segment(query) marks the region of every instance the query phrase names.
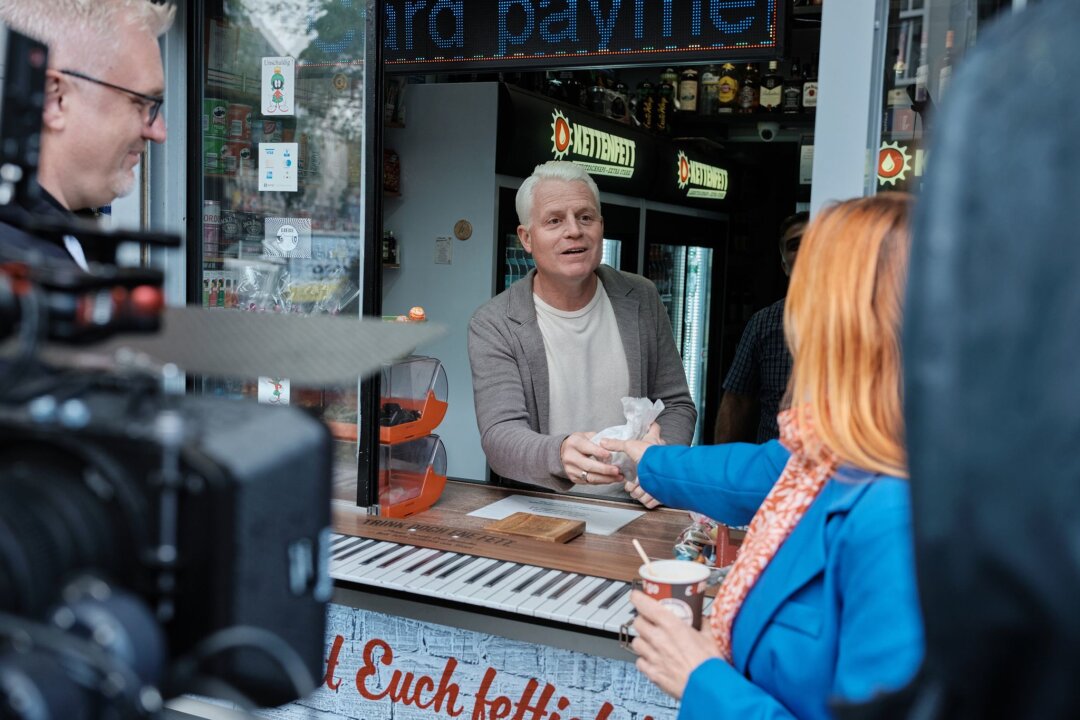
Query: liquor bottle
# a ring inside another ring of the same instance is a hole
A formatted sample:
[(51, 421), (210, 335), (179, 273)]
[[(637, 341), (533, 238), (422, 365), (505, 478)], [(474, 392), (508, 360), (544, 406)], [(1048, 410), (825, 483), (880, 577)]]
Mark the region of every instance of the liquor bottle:
[(759, 83), (757, 67), (752, 63), (747, 63), (743, 73), (742, 80), (738, 93), (737, 112), (744, 114), (750, 114), (758, 111), (759, 107)]
[(725, 63), (721, 68), (718, 91), (718, 113), (732, 113), (736, 109), (739, 86), (738, 74), (734, 65), (730, 63)]
[(939, 73), (938, 96), (938, 102), (940, 102), (944, 96), (951, 80), (953, 59), (954, 31), (949, 29), (946, 34), (945, 49), (945, 53), (942, 62), (942, 66)]
[(699, 85), (697, 69), (689, 68), (685, 68), (680, 75), (678, 87), (678, 101), (677, 106), (680, 112), (696, 112), (698, 105)]
[(782, 112), (786, 114), (798, 114), (801, 110), (802, 82), (802, 75), (799, 62), (795, 59), (791, 67), (789, 77), (784, 80), (783, 85), (781, 104)]
[(778, 71), (778, 60), (769, 60), (768, 69), (761, 81), (759, 98), (760, 110), (765, 113), (774, 113), (780, 110), (783, 93), (783, 80)]
[(718, 112), (719, 102), (718, 98), (720, 77), (719, 69), (714, 65), (709, 65), (704, 71), (701, 76), (701, 87), (700, 91), (701, 97), (699, 103), (699, 112), (703, 115), (714, 115)]
[(817, 67), (816, 59), (814, 64), (807, 63), (804, 67), (804, 71), (802, 93), (802, 105), (804, 112), (813, 114), (816, 110), (818, 86)]
[(629, 92), (628, 86), (623, 81), (617, 81), (614, 88), (614, 94), (611, 99), (610, 112), (610, 116), (614, 119), (623, 122), (627, 122), (628, 91)]
[(678, 75), (671, 67), (660, 74), (660, 84), (657, 92), (653, 130), (665, 134), (670, 133), (671, 125), (675, 111), (675, 103), (676, 85), (678, 81)]
[(654, 91), (652, 83), (647, 80), (643, 80), (638, 83), (636, 90), (636, 109), (634, 116), (638, 125), (647, 130), (652, 130), (655, 122), (655, 100)]
[(591, 111), (597, 114), (602, 115), (606, 114), (605, 102), (606, 98), (605, 88), (601, 83), (599, 76), (596, 79), (587, 92), (587, 108)]

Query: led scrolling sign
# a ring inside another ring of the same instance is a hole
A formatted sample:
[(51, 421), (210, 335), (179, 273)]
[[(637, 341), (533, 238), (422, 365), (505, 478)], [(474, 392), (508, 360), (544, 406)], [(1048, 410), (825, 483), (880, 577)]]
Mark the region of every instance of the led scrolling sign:
[(718, 61), (782, 55), (779, 0), (384, 0), (384, 61), (390, 71), (427, 71), (535, 66), (607, 66), (702, 60)]

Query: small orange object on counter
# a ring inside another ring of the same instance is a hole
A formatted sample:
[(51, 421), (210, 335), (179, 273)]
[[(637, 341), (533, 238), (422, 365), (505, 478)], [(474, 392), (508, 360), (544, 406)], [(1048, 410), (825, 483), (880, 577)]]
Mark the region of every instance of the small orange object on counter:
[(410, 321), (419, 322), (426, 320), (426, 314), (424, 308), (420, 306), (414, 306), (409, 310), (408, 317)]

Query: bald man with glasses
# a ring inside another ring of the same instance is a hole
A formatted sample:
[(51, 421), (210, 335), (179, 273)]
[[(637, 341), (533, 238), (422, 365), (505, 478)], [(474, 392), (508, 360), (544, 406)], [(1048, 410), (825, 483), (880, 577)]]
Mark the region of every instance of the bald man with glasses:
[[(164, 101), (164, 72), (157, 38), (169, 29), (175, 14), (174, 5), (143, 0), (0, 0), (0, 21), (12, 29), (45, 43), (49, 48), (38, 177), (39, 195), (23, 201), (23, 209), (40, 217), (90, 213), (133, 191), (135, 184), (135, 169), (149, 141), (163, 143), (166, 138), (166, 127), (160, 112)], [(54, 257), (65, 257), (86, 270), (95, 253), (72, 236), (64, 237), (62, 243), (31, 238), (12, 226), (0, 222), (0, 243)]]

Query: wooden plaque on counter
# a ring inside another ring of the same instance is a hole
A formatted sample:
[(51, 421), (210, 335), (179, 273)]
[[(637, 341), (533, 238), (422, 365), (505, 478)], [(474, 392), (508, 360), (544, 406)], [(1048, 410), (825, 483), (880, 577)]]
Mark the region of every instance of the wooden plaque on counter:
[(583, 520), (574, 520), (540, 515), (524, 512), (515, 512), (507, 517), (488, 524), (485, 529), (489, 531), (504, 534), (521, 536), (548, 542), (565, 543), (583, 533), (586, 525)]

